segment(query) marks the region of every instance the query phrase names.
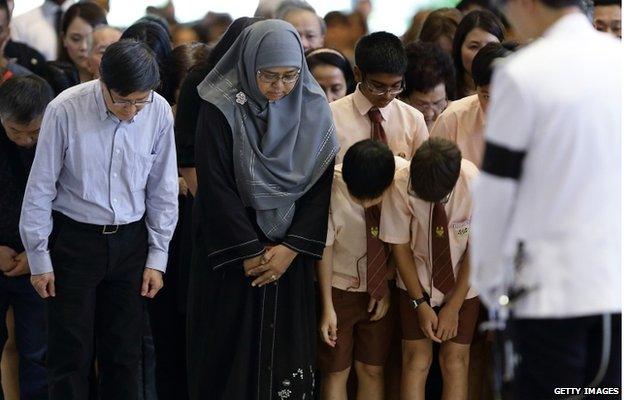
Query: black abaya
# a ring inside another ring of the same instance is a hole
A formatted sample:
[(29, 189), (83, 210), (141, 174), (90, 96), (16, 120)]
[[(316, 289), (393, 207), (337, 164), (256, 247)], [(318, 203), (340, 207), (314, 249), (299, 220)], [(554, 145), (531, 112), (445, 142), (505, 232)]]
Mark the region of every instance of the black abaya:
[(326, 237), (328, 210), (334, 165), (329, 166), (321, 178), (296, 204), (295, 216), (286, 236), (281, 243), (299, 253), (292, 264), (277, 282), (258, 288), (251, 287), (252, 279), (244, 276), (243, 261), (262, 253), (268, 241), (256, 224), (254, 210), (244, 207), (236, 189), (232, 158), (232, 131), (224, 116), (215, 106), (204, 102), (200, 112), (197, 132), (196, 161), (198, 180), (198, 191), (195, 203), (194, 253), (189, 292), (188, 339), (189, 392), (192, 400), (209, 399), (226, 400), (312, 399), (315, 391), (314, 372), (316, 324), (314, 306), (314, 261), (322, 256)]

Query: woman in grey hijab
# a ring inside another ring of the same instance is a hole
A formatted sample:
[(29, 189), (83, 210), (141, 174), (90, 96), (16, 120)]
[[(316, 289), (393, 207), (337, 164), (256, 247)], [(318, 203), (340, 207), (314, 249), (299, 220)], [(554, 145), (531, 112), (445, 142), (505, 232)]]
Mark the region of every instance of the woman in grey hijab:
[(331, 113), (323, 92), (307, 68), (301, 43), (296, 30), (288, 23), (276, 20), (257, 22), (245, 30), (226, 54), (197, 89), (203, 101), (197, 127), (196, 160), (198, 188), (195, 205), (194, 258), (190, 281), (188, 327), (189, 391), (191, 399), (243, 400), (262, 399), (312, 399), (314, 395), (314, 368), (316, 335), (314, 303), (314, 261), (321, 258), (325, 243), (334, 158), (338, 149)]

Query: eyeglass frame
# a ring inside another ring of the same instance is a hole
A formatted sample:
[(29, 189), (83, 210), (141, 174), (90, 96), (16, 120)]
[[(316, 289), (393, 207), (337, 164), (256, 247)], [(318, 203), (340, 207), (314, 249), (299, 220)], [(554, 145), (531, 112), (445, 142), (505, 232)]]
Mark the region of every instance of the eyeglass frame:
[(362, 77), (362, 82), (373, 95), (378, 96), (382, 96), (387, 94), (391, 95), (396, 96), (403, 92), (406, 86), (404, 77), (401, 81), (400, 88), (394, 89), (391, 87), (387, 87), (383, 90), (378, 89), (371, 86), (372, 85), (367, 79), (364, 74)]
[(441, 113), (443, 111), (448, 107), (448, 103), (449, 103), (448, 99), (445, 97), (445, 98), (440, 100), (436, 102), (428, 102), (416, 104), (415, 103), (414, 108), (422, 108), (426, 110), (431, 110), (435, 112)]
[(114, 104), (122, 106), (127, 106), (132, 105), (136, 107), (137, 106), (144, 106), (153, 102), (154, 94), (154, 90), (150, 90), (150, 95), (149, 100), (123, 100), (119, 101), (114, 98), (110, 89), (107, 85), (106, 88), (113, 103)]
[[(301, 73), (301, 68), (297, 68), (295, 72), (290, 72), (282, 74), (277, 74), (272, 72), (268, 72), (261, 69), (257, 70), (256, 75), (263, 83), (271, 84), (275, 84), (281, 81), (285, 85), (290, 85), (294, 84), (299, 80)], [(285, 80), (287, 74), (291, 74), (289, 73), (294, 73), (294, 79), (290, 82)], [(271, 80), (267, 80), (266, 75), (267, 73), (272, 74), (277, 76)]]

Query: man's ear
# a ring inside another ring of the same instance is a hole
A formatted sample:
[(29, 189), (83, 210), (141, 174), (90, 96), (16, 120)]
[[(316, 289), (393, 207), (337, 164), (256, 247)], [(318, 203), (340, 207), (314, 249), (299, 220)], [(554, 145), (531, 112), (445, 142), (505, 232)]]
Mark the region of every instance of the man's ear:
[(356, 64), (353, 68), (354, 76), (356, 82), (358, 83), (362, 82), (362, 73), (358, 66)]

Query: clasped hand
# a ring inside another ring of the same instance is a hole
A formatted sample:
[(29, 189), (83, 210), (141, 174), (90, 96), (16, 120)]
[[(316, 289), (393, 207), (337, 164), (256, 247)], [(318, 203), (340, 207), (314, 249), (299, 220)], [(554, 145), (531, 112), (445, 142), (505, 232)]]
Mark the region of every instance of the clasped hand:
[(244, 267), (245, 275), (251, 277), (257, 277), (252, 282), (252, 286), (256, 287), (261, 287), (277, 280), (284, 274), (298, 253), (283, 245), (276, 245), (258, 256), (248, 259), (244, 261)]

